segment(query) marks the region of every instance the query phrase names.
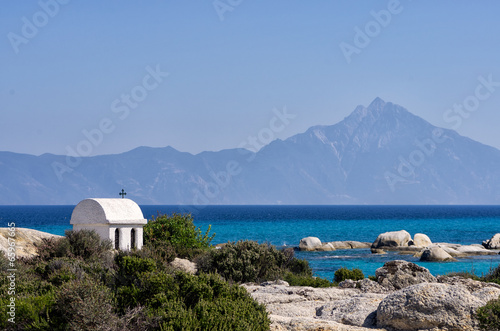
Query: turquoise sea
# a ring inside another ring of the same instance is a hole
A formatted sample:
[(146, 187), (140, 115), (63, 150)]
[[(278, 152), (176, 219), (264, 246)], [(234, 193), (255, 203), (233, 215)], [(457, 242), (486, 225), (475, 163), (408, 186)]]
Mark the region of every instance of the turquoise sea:
[[(196, 225), (205, 231), (211, 224), (211, 231), (216, 234), (213, 244), (247, 239), (279, 246), (297, 247), (301, 238), (314, 235), (324, 242), (346, 240), (373, 242), (379, 234), (388, 231), (407, 230), (412, 236), (416, 233), (426, 233), (433, 242), (445, 242), (463, 244), (478, 244), (500, 232), (500, 206), (196, 206), (192, 207), (180, 206), (157, 206), (145, 205), (140, 207), (146, 219), (161, 213), (192, 213)], [(401, 255), (394, 253), (383, 255), (373, 255), (368, 248), (355, 250), (339, 250), (331, 252), (296, 252), (297, 256), (308, 260), (316, 275), (332, 280), (334, 271), (341, 267), (360, 268), (367, 275), (374, 275), (376, 269), (382, 266), (385, 262), (396, 259), (402, 259), (414, 262), (429, 269), (434, 275), (461, 271), (473, 271), (478, 274), (485, 273), (500, 264), (500, 255), (477, 257), (461, 259), (457, 262), (438, 263), (434, 262), (421, 262), (409, 255)], [(15, 222), (17, 227), (31, 228), (63, 236), (66, 229), (71, 229), (70, 220), (74, 206), (0, 206), (0, 227), (7, 227), (8, 222)]]

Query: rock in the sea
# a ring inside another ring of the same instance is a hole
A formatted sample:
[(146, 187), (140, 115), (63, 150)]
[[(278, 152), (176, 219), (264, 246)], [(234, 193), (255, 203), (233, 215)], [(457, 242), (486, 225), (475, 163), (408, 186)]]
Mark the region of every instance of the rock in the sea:
[(324, 243), (319, 247), (315, 249), (318, 251), (332, 251), (336, 250), (334, 246), (330, 243)]
[(498, 233), (488, 240), (483, 241), (482, 245), (487, 249), (500, 249), (500, 233)]
[(314, 251), (321, 247), (322, 243), (320, 239), (316, 237), (308, 237), (301, 239), (299, 245), (299, 249), (302, 251)]
[(456, 259), (454, 258), (444, 250), (444, 249), (437, 245), (433, 246), (431, 246), (423, 250), (419, 261), (435, 262), (456, 261)]
[(373, 243), (371, 247), (373, 248), (390, 247), (399, 247), (408, 246), (408, 242), (412, 239), (408, 232), (404, 230), (399, 231), (388, 232), (380, 234), (377, 238)]
[[(55, 235), (48, 233), (31, 229), (23, 228), (15, 228), (15, 232), (16, 254), (17, 257), (29, 257), (37, 255), (36, 249), (36, 245), (42, 242), (42, 238), (62, 238), (62, 236)], [(11, 233), (10, 228), (0, 228), (0, 250), (6, 253), (8, 249), (9, 245), (8, 238), (12, 238), (9, 233)]]
[(366, 242), (352, 241), (332, 241), (334, 242), (329, 242), (337, 249), (353, 249), (370, 248), (371, 244)]
[(471, 245), (465, 245), (461, 246), (456, 249), (458, 252), (467, 256), (474, 255), (496, 255), (496, 253), (488, 250), (481, 245), (475, 244)]
[(371, 294), (370, 293), (357, 295), (343, 300), (337, 300), (317, 308), (316, 312), (316, 316), (321, 319), (325, 319), (340, 322), (343, 324), (365, 327), (373, 327), (376, 323), (376, 314), (379, 303), (383, 300), (383, 295), (377, 294)]
[[(470, 293), (465, 286), (434, 283), (423, 283), (408, 287), (393, 293), (384, 298), (377, 309), (377, 326), (393, 328), (397, 330), (426, 330), (435, 328), (441, 330), (477, 330), (477, 322), (474, 318), (474, 311), (479, 307), (484, 305), (490, 297), (500, 295), (500, 290), (492, 288), (483, 289), (481, 293)], [(482, 292), (484, 298), (480, 297)]]
[(376, 254), (387, 254), (383, 249), (377, 248), (371, 248), (371, 253)]
[(416, 235), (415, 233), (413, 240), (413, 244), (417, 247), (426, 247), (431, 245), (432, 243), (430, 239), (427, 235), (421, 233), (417, 233)]
[(186, 259), (175, 258), (170, 264), (173, 268), (173, 269), (182, 271), (195, 275), (197, 271), (197, 267), (195, 263), (190, 261)]
[(388, 290), (398, 290), (416, 284), (427, 282), (427, 283), (436, 282), (436, 278), (425, 268), (417, 265), (413, 263), (402, 260), (396, 260), (385, 263), (383, 267), (377, 269), (376, 272), (377, 282)]

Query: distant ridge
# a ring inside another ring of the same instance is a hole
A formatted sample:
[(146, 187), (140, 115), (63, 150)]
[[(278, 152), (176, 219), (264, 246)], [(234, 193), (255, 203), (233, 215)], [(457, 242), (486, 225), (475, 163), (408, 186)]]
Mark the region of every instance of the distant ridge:
[(217, 152), (205, 152), (195, 155), (178, 151), (171, 147), (160, 148), (140, 147), (122, 154), (98, 156), (71, 160), (78, 166), (69, 167), (66, 156), (47, 154), (36, 156), (0, 151), (0, 204), (74, 204), (87, 197), (115, 197), (123, 186), (130, 197), (140, 204), (425, 204), (500, 204), (500, 151), (460, 135), (454, 131), (436, 127), (398, 105), (375, 98), (368, 107), (358, 106), (350, 115), (335, 125), (310, 127), (307, 131), (284, 140), (275, 140), (255, 153), (241, 149), (230, 149)]

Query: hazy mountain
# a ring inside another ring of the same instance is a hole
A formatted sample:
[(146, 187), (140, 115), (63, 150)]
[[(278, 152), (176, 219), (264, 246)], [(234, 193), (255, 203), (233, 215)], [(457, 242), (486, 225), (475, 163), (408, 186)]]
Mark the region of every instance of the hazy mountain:
[(316, 126), (285, 140), (276, 140), (255, 153), (241, 149), (205, 152), (196, 155), (180, 152), (170, 147), (160, 148), (141, 147), (122, 154), (98, 156), (78, 159), (48, 154), (36, 156), (6, 152), (0, 152), (0, 204), (75, 204), (86, 197), (117, 197), (121, 188), (125, 188), (129, 197), (141, 204), (404, 204), (496, 204), (500, 202), (500, 151), (462, 136), (454, 131), (438, 128), (412, 114), (402, 107), (377, 98), (367, 107), (359, 106), (341, 122), (330, 126)]

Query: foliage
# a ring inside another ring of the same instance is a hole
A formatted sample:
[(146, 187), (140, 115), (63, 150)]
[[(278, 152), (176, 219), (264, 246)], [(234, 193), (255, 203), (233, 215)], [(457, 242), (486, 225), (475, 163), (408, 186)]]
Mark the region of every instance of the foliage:
[(331, 287), (336, 285), (326, 279), (325, 279), (317, 277), (306, 276), (302, 275), (297, 275), (291, 272), (287, 272), (284, 276), (284, 280), (288, 282), (290, 286), (299, 286), (322, 287)]
[[(112, 253), (110, 241), (101, 241), (97, 233), (90, 231), (67, 232), (64, 238), (43, 240), (37, 247), (40, 256), (16, 261), (16, 324), (8, 322), (9, 286), (6, 257), (0, 253), (0, 329), (15, 330), (145, 330), (268, 330), (270, 322), (264, 306), (258, 303), (241, 287), (230, 284), (219, 275), (202, 273), (195, 275), (174, 271), (168, 264), (179, 254), (197, 254), (201, 252), (209, 253), (212, 236), (204, 234), (192, 224), (191, 216), (157, 217), (150, 233), (156, 239), (146, 243), (141, 250)], [(275, 266), (275, 258), (281, 264), (307, 275), (310, 270), (306, 262), (293, 258), (293, 251), (279, 252), (274, 248), (266, 252), (260, 264), (270, 261)]]
[(500, 265), (495, 268), (490, 270), (490, 272), (481, 278), (481, 280), (487, 282), (491, 282), (495, 283), (500, 284)]
[(98, 259), (106, 258), (106, 255), (109, 255), (112, 245), (110, 240), (101, 240), (100, 236), (93, 230), (84, 230), (75, 231), (67, 230), (65, 233), (65, 237), (59, 238), (42, 239), (41, 243), (37, 245), (37, 253), (42, 260), (49, 260), (56, 257), (78, 257), (87, 260), (91, 258)]
[(217, 272), (228, 281), (241, 282), (260, 282), (268, 280), (272, 280), (283, 279), (286, 272), (289, 272), (307, 277), (312, 277), (312, 271), (306, 261), (295, 258), (293, 249), (279, 250), (274, 246), (266, 244), (259, 244), (254, 241), (239, 241), (228, 243), (221, 248), (212, 250), (207, 254), (197, 260), (199, 269), (205, 272)]
[(133, 255), (119, 255), (116, 259), (118, 269), (117, 274), (119, 278), (116, 289), (117, 307), (121, 312), (143, 304), (151, 320), (142, 323), (150, 329), (175, 330), (236, 330), (245, 329), (268, 330), (269, 323), (264, 306), (258, 304), (247, 294), (245, 290), (237, 286), (231, 286), (217, 275), (211, 274), (190, 275), (182, 272), (172, 273), (157, 268), (154, 260)]
[(112, 325), (116, 323), (117, 317), (114, 313), (113, 300), (113, 294), (110, 289), (87, 277), (82, 278), (84, 279), (70, 281), (61, 286), (56, 295), (56, 301), (54, 309), (54, 314), (65, 324), (72, 330), (106, 330), (108, 325)]
[(351, 270), (343, 267), (335, 271), (334, 276), (334, 281), (338, 283), (339, 283), (347, 279), (350, 279), (355, 281), (364, 279), (365, 277), (363, 273), (360, 269), (356, 268), (355, 268)]
[(194, 257), (210, 247), (210, 244), (216, 234), (209, 235), (210, 225), (205, 234), (202, 234), (201, 229), (194, 225), (192, 216), (188, 214), (183, 215), (174, 213), (172, 216), (166, 215), (159, 215), (148, 222), (144, 227), (144, 239), (145, 243), (149, 244), (156, 248), (164, 246), (171, 246), (175, 251), (179, 257)]
[(500, 298), (498, 299), (491, 300), (484, 306), (479, 308), (476, 313), (476, 318), (479, 320), (480, 326), (483, 330), (493, 331), (496, 330), (500, 330)]

